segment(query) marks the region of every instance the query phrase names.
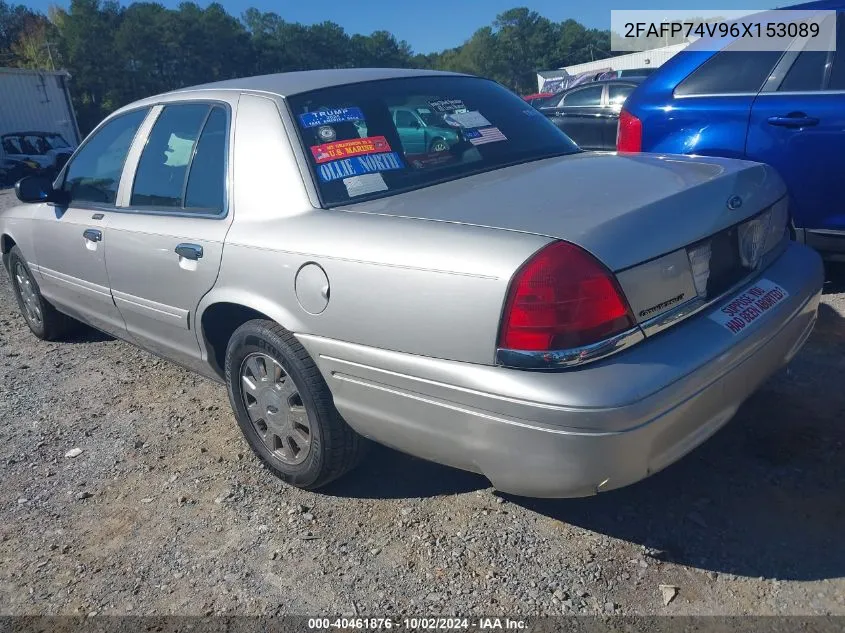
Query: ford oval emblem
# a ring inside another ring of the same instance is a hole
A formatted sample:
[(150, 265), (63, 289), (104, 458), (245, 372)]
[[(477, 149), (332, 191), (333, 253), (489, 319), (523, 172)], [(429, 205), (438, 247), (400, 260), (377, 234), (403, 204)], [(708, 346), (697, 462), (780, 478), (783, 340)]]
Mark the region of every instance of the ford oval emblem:
[(737, 210), (742, 206), (743, 202), (742, 198), (738, 195), (734, 195), (729, 198), (727, 202), (727, 206), (729, 210)]

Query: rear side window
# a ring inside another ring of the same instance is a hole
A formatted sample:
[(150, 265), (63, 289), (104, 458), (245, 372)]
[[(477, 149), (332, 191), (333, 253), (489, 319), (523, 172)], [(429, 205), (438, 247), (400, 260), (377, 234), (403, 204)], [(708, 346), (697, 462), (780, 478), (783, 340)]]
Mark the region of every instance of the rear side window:
[[(579, 152), (577, 146), (544, 116), (523, 100), (492, 81), (464, 76), (425, 76), (391, 79), (337, 86), (291, 96), (286, 100), (297, 123), (298, 134), (324, 207), (382, 197), (512, 165)], [(402, 124), (411, 119), (415, 125), (408, 127)]]
[(71, 161), (67, 169), (63, 188), (69, 195), (71, 203), (84, 202), (107, 204), (114, 204), (121, 175), (127, 154), (138, 129), (148, 113), (148, 109), (139, 109), (117, 117), (108, 122), (90, 136)]
[(845, 15), (839, 14), (837, 24), (837, 49), (834, 55), (834, 60), (831, 71), (828, 88), (830, 90), (845, 90)]
[(627, 98), (636, 87), (632, 85), (622, 85), (612, 84), (608, 86), (608, 102), (610, 106), (621, 106), (625, 102)]
[(188, 178), (185, 200), (185, 210), (197, 209), (207, 211), (222, 212), (224, 207), (226, 172), (225, 174), (226, 160), (227, 119), (225, 110), (221, 107), (213, 107), (197, 143)]
[(182, 207), (188, 169), (193, 153), (194, 147), (210, 109), (207, 104), (180, 104), (166, 106), (159, 116), (148, 138), (137, 168), (130, 204), (134, 206), (155, 207)]
[(729, 47), (715, 54), (679, 84), (675, 90), (675, 95), (682, 96), (722, 94), (755, 93), (759, 91), (783, 53), (779, 51), (734, 51)]
[(574, 91), (564, 96), (561, 105), (566, 107), (577, 106), (599, 106), (601, 102), (601, 98), (603, 86), (599, 85), (586, 88)]
[(817, 91), (822, 89), (828, 55), (828, 51), (820, 51), (804, 50), (797, 57), (778, 88), (778, 92), (803, 91)]

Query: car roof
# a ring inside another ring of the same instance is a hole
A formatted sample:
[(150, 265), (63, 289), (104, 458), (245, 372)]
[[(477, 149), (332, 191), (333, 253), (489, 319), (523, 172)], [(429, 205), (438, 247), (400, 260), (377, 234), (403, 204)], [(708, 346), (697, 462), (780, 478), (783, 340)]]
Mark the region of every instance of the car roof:
[(631, 76), (629, 77), (624, 77), (605, 79), (582, 83), (571, 87), (556, 94), (562, 95), (565, 93), (588, 87), (597, 85), (614, 84), (622, 83), (623, 84), (638, 84), (644, 82), (647, 77), (639, 76)]
[(232, 90), (270, 93), (284, 97), (333, 86), (396, 78), (443, 76), (468, 76), (458, 73), (412, 69), (355, 68), (357, 69), (335, 69), (302, 71), (247, 77), (205, 84), (179, 89), (168, 94), (176, 94), (204, 90)]

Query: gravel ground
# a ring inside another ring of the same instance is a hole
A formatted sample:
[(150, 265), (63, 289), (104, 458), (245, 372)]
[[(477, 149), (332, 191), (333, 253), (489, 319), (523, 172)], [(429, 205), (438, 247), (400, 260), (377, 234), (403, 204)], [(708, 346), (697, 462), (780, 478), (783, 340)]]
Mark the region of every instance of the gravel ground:
[[(682, 461), (640, 484), (583, 500), (537, 501), (497, 495), (483, 478), (377, 448), (359, 470), (318, 495), (286, 487), (262, 468), (239, 434), (222, 387), (123, 343), (90, 331), (62, 344), (41, 342), (31, 336), (18, 312), (4, 273), (0, 293), (0, 614), (364, 614), (368, 615), (621, 613), (631, 614), (845, 614), (845, 459), (845, 270), (832, 270), (816, 332), (800, 355), (750, 399), (729, 426)], [(0, 207), (12, 201), (7, 191), (0, 194)]]

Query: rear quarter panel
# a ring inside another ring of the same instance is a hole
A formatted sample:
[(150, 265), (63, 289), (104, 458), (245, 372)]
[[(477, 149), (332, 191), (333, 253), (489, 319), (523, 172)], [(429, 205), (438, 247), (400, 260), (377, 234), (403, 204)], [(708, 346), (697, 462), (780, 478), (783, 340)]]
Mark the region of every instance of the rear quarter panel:
[(707, 155), (741, 159), (744, 155), (746, 137), (751, 108), (755, 95), (709, 95), (674, 97), (674, 88), (714, 53), (705, 51), (684, 51), (671, 59), (645, 81), (626, 101), (625, 108), (641, 120), (643, 130), (642, 151), (649, 152)]
[[(208, 300), (237, 302), (263, 312), (296, 334), (309, 334), (367, 346), (437, 358), (492, 365), (500, 318), (510, 279), (523, 262), (546, 243), (549, 238), (487, 228), (328, 210), (314, 210), (291, 217), (254, 223), (235, 221), (228, 237), (218, 281)], [(329, 282), (328, 305), (320, 314), (311, 314), (302, 307), (295, 291), (296, 277), (303, 265), (314, 262), (324, 270)]]

